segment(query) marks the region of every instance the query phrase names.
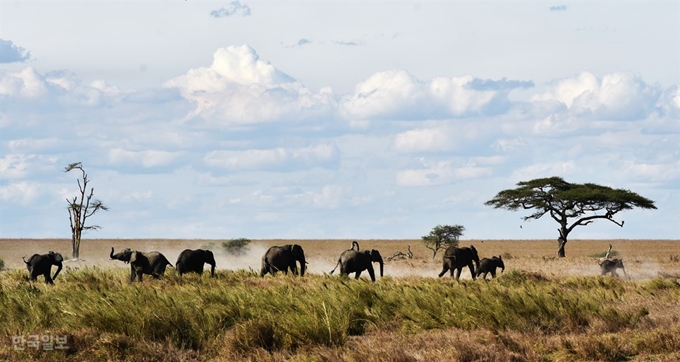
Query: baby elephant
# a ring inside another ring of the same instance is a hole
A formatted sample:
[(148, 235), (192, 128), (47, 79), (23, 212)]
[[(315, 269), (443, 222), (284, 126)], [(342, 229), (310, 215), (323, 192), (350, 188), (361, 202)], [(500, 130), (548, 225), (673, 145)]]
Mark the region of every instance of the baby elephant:
[(479, 277), (483, 273), (483, 278), (484, 280), (489, 272), (493, 278), (497, 277), (496, 276), (496, 268), (501, 268), (501, 272), (503, 272), (505, 268), (504, 263), (501, 256), (494, 256), (490, 259), (486, 258), (481, 259), (478, 270), (477, 269), (476, 276)]
[(615, 270), (619, 268), (623, 270), (625, 276), (628, 277), (626, 273), (625, 268), (621, 259), (615, 258), (617, 259), (606, 259), (600, 262), (601, 271), (601, 275), (605, 275), (608, 273), (615, 277), (619, 277)]

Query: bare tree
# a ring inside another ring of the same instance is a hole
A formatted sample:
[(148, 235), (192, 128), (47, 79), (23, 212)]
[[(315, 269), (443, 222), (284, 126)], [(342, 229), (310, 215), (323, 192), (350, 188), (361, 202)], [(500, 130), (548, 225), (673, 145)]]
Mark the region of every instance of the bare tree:
[(101, 229), (101, 226), (95, 225), (86, 226), (86, 220), (100, 210), (108, 210), (108, 207), (103, 204), (100, 200), (92, 199), (94, 195), (94, 187), (90, 188), (89, 195), (86, 193), (89, 181), (88, 177), (82, 166), (81, 162), (71, 164), (66, 167), (64, 173), (76, 169), (80, 170), (82, 174), (82, 183), (80, 178), (77, 181), (80, 193), (80, 196), (75, 196), (71, 199), (67, 198), (70, 225), (72, 234), (72, 258), (78, 259), (82, 233), (86, 230), (96, 230)]

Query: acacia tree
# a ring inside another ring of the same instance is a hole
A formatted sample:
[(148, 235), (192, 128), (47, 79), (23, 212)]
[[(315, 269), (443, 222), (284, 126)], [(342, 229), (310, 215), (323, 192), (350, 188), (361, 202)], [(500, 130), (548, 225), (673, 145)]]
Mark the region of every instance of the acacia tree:
[(559, 225), (558, 249), (557, 256), (565, 257), (565, 245), (568, 240), (568, 235), (578, 226), (588, 225), (597, 220), (607, 220), (623, 228), (624, 221), (618, 222), (612, 217), (619, 212), (637, 207), (645, 209), (657, 209), (653, 201), (628, 190), (622, 189), (613, 189), (609, 187), (590, 183), (581, 184), (569, 183), (558, 177), (550, 177), (518, 182), (517, 188), (500, 191), (492, 200), (486, 201), (485, 205), (515, 211), (520, 209), (527, 210), (534, 210), (532, 214), (522, 217), (524, 221), (539, 219), (548, 213)]
[(108, 210), (108, 207), (103, 204), (100, 200), (93, 200), (94, 192), (94, 187), (91, 188), (89, 194), (86, 194), (87, 188), (89, 181), (88, 177), (82, 166), (81, 162), (71, 164), (66, 167), (64, 172), (68, 172), (75, 169), (80, 170), (82, 174), (82, 184), (80, 179), (77, 180), (80, 196), (75, 196), (71, 199), (67, 198), (70, 225), (72, 234), (72, 258), (78, 259), (82, 233), (85, 230), (96, 230), (101, 228), (101, 226), (95, 225), (86, 226), (86, 220), (100, 210)]
[(438, 225), (433, 228), (427, 236), (421, 236), (425, 247), (433, 251), (433, 260), (438, 252), (451, 246), (456, 246), (465, 229), (462, 225)]

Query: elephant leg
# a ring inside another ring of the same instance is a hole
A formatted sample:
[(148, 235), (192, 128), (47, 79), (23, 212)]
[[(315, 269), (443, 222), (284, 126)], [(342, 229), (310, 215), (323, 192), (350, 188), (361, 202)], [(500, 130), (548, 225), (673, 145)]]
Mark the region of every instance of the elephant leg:
[(490, 271), (492, 278), (496, 278), (496, 271), (494, 270), (492, 270)]
[[(460, 277), (460, 275), (462, 271), (462, 267), (458, 267), (457, 269), (456, 267), (455, 278), (458, 280)], [(453, 270), (452, 271), (453, 273)]]
[(472, 262), (471, 261), (468, 265), (469, 271), (470, 269), (472, 279), (474, 280), (476, 279), (475, 270), (474, 266)]
[(356, 271), (355, 275), (355, 279), (359, 279), (362, 272), (363, 271), (359, 270), (357, 271)]
[(37, 273), (35, 269), (31, 269), (30, 276), (31, 280), (36, 281), (38, 276), (39, 275), (41, 274)]
[(376, 278), (375, 277), (375, 273), (373, 268), (372, 265), (369, 265), (369, 268), (367, 269), (370, 277), (373, 282), (375, 282)]
[(136, 272), (134, 268), (135, 267), (131, 267), (131, 271), (130, 278), (129, 282), (131, 283), (135, 280), (136, 276)]
[(611, 274), (614, 277), (619, 277), (618, 272), (617, 274), (616, 269), (612, 269)]
[(48, 268), (48, 270), (44, 275), (46, 285), (47, 284), (54, 284), (52, 279), (50, 275), (50, 271)]
[(438, 277), (442, 277), (448, 270), (449, 272), (449, 267), (445, 264), (444, 263), (442, 271), (438, 274)]
[(295, 275), (299, 275), (297, 267), (295, 263), (294, 263), (290, 265), (290, 269), (293, 274)]

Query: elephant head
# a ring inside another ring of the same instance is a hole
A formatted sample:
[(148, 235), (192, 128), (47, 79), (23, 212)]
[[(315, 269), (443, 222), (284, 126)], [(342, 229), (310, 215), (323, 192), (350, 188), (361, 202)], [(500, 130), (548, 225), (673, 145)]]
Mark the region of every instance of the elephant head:
[(505, 268), (503, 260), (501, 255), (497, 256), (499, 257), (493, 256), (493, 259), (495, 259), (498, 267), (501, 268), (501, 273), (503, 273)]
[(125, 262), (126, 264), (130, 262), (131, 260), (132, 255), (133, 251), (131, 249), (127, 248), (122, 251), (118, 253), (114, 254), (114, 248), (112, 247), (111, 249), (110, 258), (115, 260), (119, 260)]
[(475, 267), (478, 268), (480, 267), (480, 260), (478, 254), (478, 253), (475, 247), (471, 245), (470, 248), (472, 252), (472, 258), (475, 263)]
[(53, 277), (52, 278), (53, 280), (57, 278), (58, 275), (62, 269), (62, 265), (63, 257), (60, 253), (56, 253), (52, 251), (49, 251), (48, 255), (50, 259), (52, 265), (56, 265), (58, 267)]
[(209, 250), (203, 250), (204, 260), (207, 264), (211, 265), (211, 277), (215, 277), (214, 276), (216, 265), (216, 263), (213, 252)]
[(304, 252), (301, 246), (297, 244), (293, 244), (295, 245), (287, 245), (283, 247), (289, 249), (294, 259), (300, 263), (300, 275), (303, 277), (306, 269), (306, 259), (304, 253)]
[(380, 276), (383, 277), (383, 270), (384, 264), (381, 255), (378, 250), (373, 249), (369, 252), (370, 251), (365, 251), (365, 253), (369, 254), (372, 262), (378, 262), (380, 265)]

